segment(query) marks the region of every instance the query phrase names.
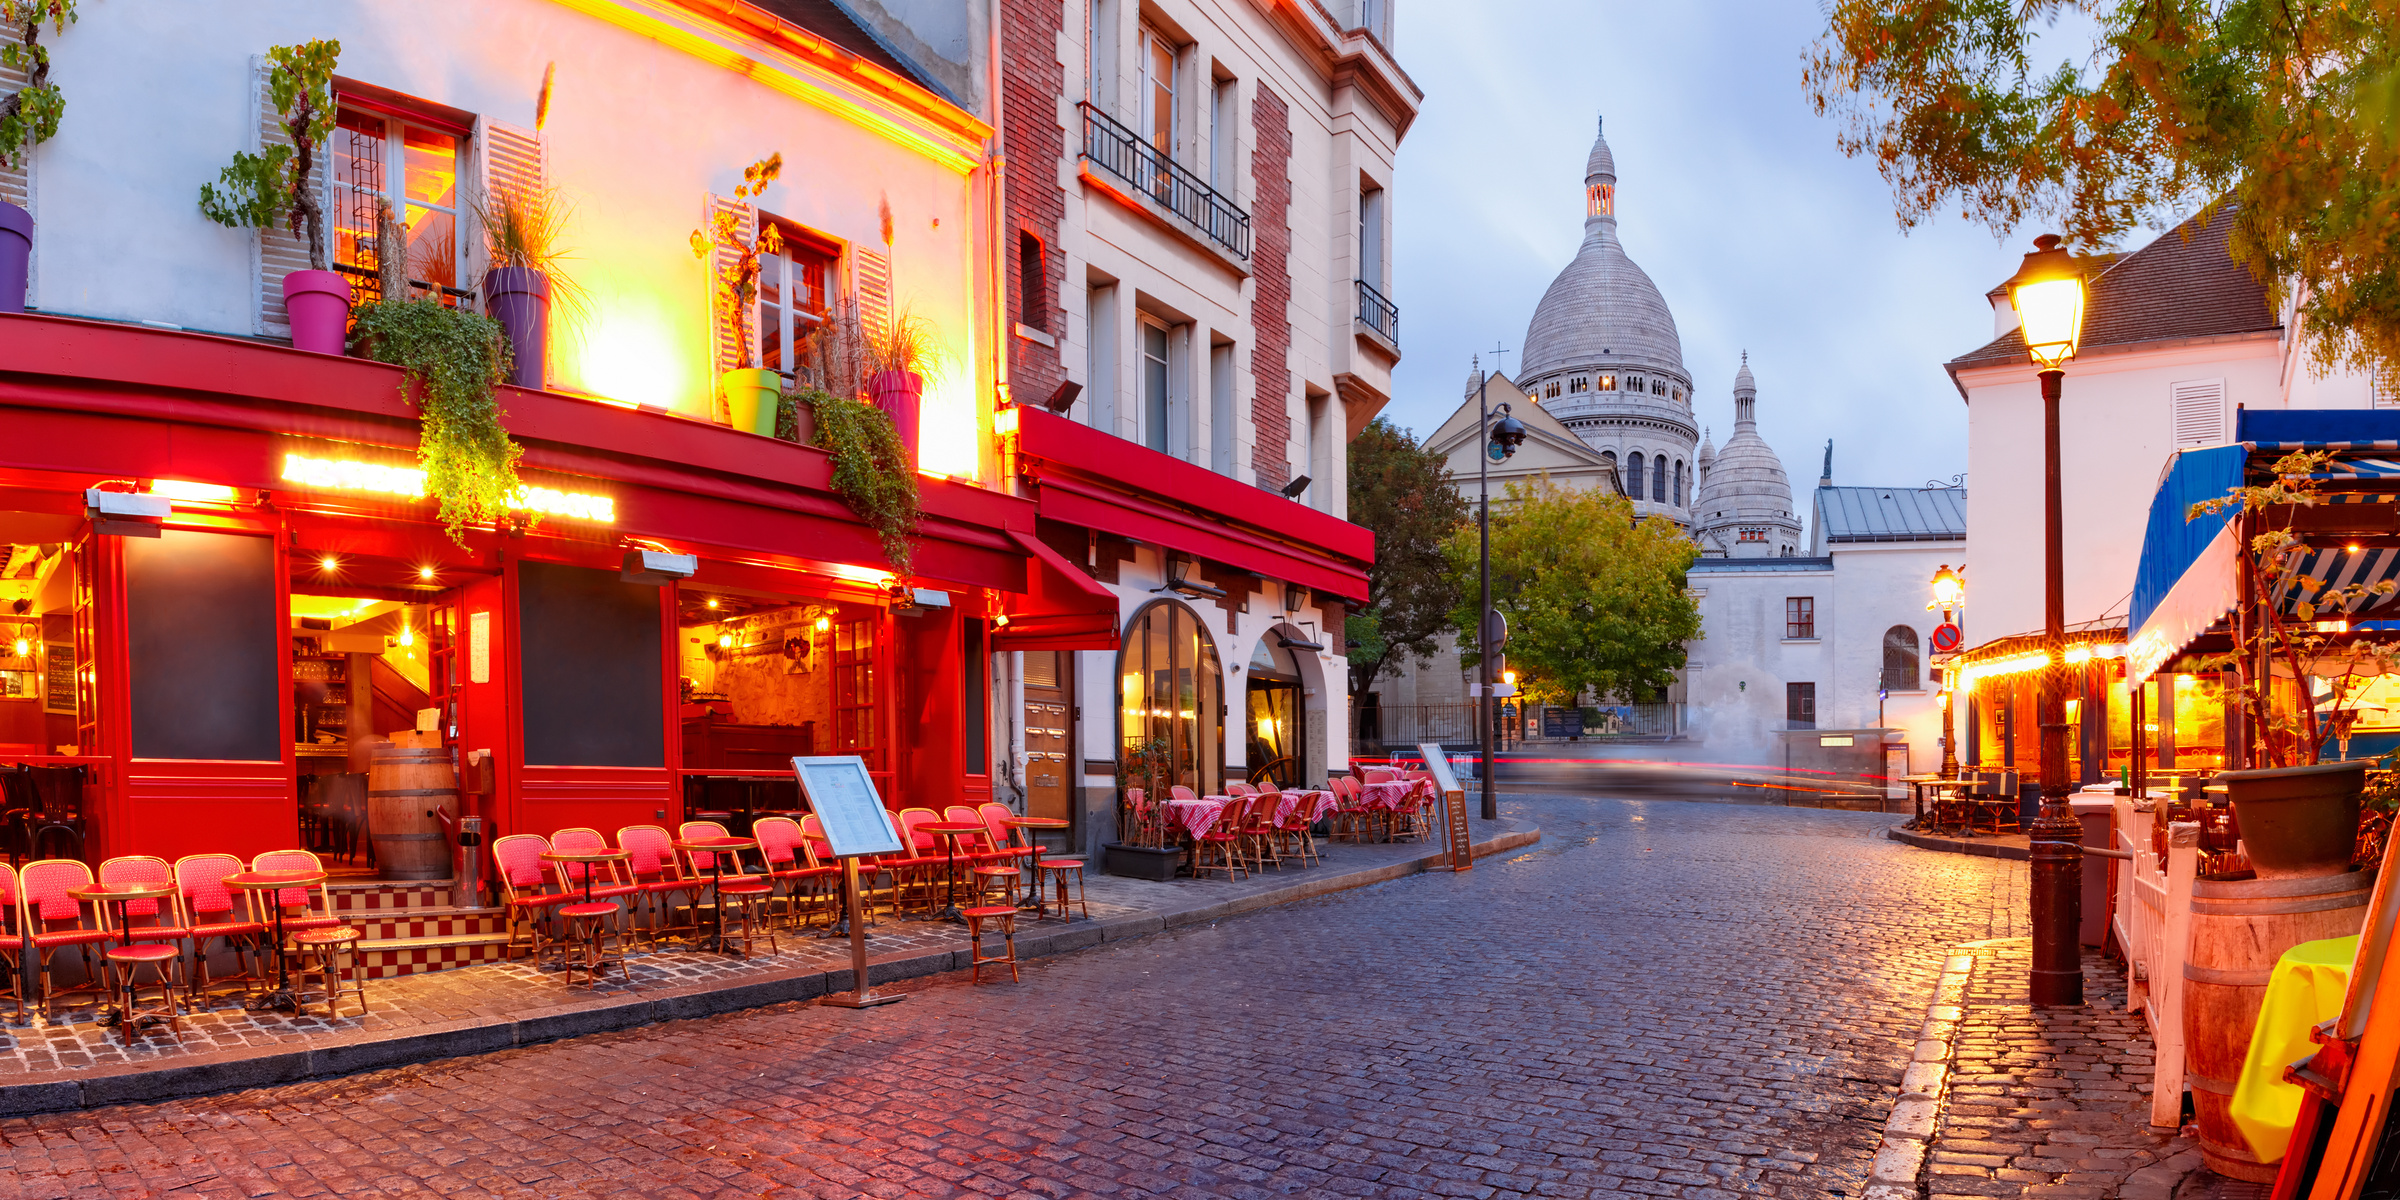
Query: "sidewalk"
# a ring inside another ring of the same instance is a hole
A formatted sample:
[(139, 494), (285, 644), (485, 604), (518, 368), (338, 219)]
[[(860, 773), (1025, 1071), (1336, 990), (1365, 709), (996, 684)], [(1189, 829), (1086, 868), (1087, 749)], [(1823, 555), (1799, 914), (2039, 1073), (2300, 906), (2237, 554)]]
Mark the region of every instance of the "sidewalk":
[[(93, 1018), (87, 1006), (57, 1024), (0, 1025), (0, 1116), (176, 1097), (356, 1072), (813, 997), (852, 988), (848, 940), (781, 934), (779, 952), (746, 959), (683, 951), (634, 956), (596, 986), (567, 989), (556, 974), (520, 960), (368, 982), (366, 1014), (340, 1018), (247, 1012), (230, 1000), (184, 1018), (180, 1040), (156, 1025), (131, 1047)], [(1016, 948), (1021, 959), (1057, 954), (1419, 873), (1441, 857), (1437, 845), (1326, 845), (1321, 865), (1256, 875), (1243, 881), (1183, 880), (1161, 885), (1093, 873), (1088, 879), (1091, 920), (1020, 920)], [(965, 968), (970, 953), (962, 926), (884, 917), (869, 927), (870, 982), (881, 983)], [(1540, 831), (1515, 821), (1471, 822), (1477, 859), (1535, 843)]]
[(1971, 838), (1905, 830), (1897, 825), (1884, 831), (1887, 837), (1911, 846), (1945, 852), (2019, 861), (2027, 861), (2029, 857), (2029, 837), (2022, 833), (1996, 834), (1980, 834)]

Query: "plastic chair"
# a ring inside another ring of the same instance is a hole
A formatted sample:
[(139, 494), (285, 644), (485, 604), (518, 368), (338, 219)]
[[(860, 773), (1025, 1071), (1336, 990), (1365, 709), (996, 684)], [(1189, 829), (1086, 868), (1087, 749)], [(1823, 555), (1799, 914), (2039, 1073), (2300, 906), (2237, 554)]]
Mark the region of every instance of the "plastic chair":
[(238, 896), (223, 884), (225, 876), (243, 871), (242, 862), (232, 854), (190, 854), (176, 861), (172, 868), (193, 950), (193, 963), (188, 976), (195, 1001), (215, 982), (207, 967), (209, 941), (221, 939), (234, 954), (238, 971), (222, 982), (241, 982), (246, 994), (249, 984), (263, 979), (263, 973), (252, 965), (252, 956), (259, 952), (269, 927), (264, 921), (254, 919), (248, 894)]
[(511, 834), (493, 841), (491, 851), (507, 915), (508, 940), (504, 949), (504, 957), (514, 958), (520, 920), (524, 923), (532, 957), (539, 963), (544, 950), (544, 924), (557, 907), (580, 900), (580, 896), (543, 892), (547, 875), (541, 855), (549, 850), (548, 839), (532, 834)]
[[(53, 859), (30, 862), (20, 872), (18, 898), (20, 929), (30, 931), (30, 950), (36, 956), (39, 990), (38, 1012), (46, 1019), (53, 1015), (53, 997), (85, 993), (102, 997), (110, 990), (100, 963), (96, 962), (92, 948), (114, 940), (98, 913), (86, 914), (87, 904), (72, 897), (69, 893), (90, 888), (94, 881), (90, 867), (78, 860)], [(78, 988), (54, 990), (51, 981), (53, 959), (59, 950), (75, 946), (84, 966), (87, 982)]]

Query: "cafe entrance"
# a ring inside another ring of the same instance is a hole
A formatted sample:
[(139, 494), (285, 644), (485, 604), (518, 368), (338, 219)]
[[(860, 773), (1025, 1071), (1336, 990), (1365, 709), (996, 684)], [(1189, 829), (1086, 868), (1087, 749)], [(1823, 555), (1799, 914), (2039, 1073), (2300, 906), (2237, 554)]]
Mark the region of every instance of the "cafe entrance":
[(1276, 644), (1281, 639), (1271, 633), (1260, 640), (1247, 669), (1246, 733), (1250, 783), (1261, 784), (1270, 779), (1279, 787), (1298, 787), (1302, 773), (1299, 751), (1302, 728), (1302, 678), (1291, 651)]

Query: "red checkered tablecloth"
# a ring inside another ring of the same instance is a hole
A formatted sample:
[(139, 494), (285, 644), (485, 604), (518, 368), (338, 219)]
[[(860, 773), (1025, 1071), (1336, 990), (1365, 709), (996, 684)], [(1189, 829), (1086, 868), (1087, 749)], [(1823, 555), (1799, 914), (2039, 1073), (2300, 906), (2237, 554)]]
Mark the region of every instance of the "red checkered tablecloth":
[(1395, 811), (1407, 806), (1407, 800), (1413, 790), (1413, 784), (1403, 781), (1364, 784), (1361, 789), (1361, 808), (1370, 811)]
[(1205, 836), (1212, 828), (1229, 802), (1229, 796), (1210, 796), (1193, 799), (1175, 799), (1168, 801), (1170, 817), (1195, 839)]
[(1332, 791), (1285, 791), (1277, 815), (1277, 824), (1290, 825), (1296, 816), (1304, 823), (1314, 823), (1336, 808), (1336, 796)]

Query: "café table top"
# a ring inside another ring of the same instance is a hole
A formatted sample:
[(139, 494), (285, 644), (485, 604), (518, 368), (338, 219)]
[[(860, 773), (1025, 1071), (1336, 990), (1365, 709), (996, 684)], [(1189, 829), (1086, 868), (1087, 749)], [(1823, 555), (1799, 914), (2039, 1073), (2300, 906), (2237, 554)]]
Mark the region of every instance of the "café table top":
[(225, 876), (222, 881), (225, 886), (245, 890), (268, 890), (304, 886), (322, 881), (328, 877), (325, 871), (300, 869), (294, 870), (239, 872)]
[(1073, 824), (1068, 819), (1027, 816), (1012, 816), (1003, 819), (1002, 823), (1013, 827), (1030, 828), (1069, 828)]
[(916, 826), (920, 831), (946, 835), (961, 835), (987, 832), (986, 827), (979, 822), (927, 822)]
[(670, 844), (678, 849), (706, 851), (718, 851), (744, 849), (756, 846), (756, 839), (728, 836), (723, 837), (677, 840)]
[(586, 851), (554, 851), (542, 853), (539, 857), (545, 860), (574, 863), (591, 863), (619, 861), (630, 857), (630, 852), (623, 850), (588, 850)]
[(79, 890), (70, 890), (69, 894), (72, 898), (83, 901), (106, 901), (144, 899), (172, 894), (175, 890), (175, 884), (160, 882), (128, 882), (119, 884), (102, 884)]

